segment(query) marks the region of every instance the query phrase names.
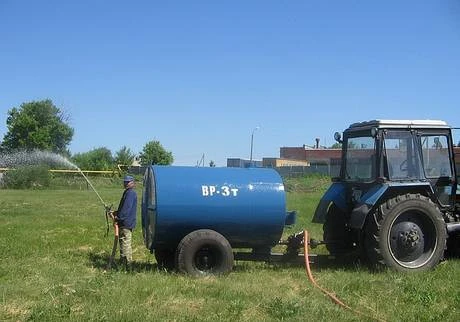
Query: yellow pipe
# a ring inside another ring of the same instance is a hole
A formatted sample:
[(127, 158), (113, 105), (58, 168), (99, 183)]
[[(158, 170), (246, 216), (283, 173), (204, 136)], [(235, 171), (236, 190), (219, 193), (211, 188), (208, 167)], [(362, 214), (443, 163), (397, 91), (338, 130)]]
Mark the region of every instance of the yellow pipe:
[[(117, 173), (117, 171), (113, 170), (81, 170), (81, 172), (88, 173), (95, 173), (106, 174), (110, 174)], [(69, 170), (53, 169), (48, 170), (51, 172), (58, 173), (80, 173), (80, 171), (78, 170)]]
[[(88, 173), (111, 174), (119, 173), (115, 170), (81, 170), (81, 172)], [(70, 170), (54, 169), (50, 169), (49, 172), (58, 173), (80, 173), (80, 171), (78, 170)], [(16, 170), (13, 168), (0, 168), (0, 172), (3, 172), (11, 170)]]

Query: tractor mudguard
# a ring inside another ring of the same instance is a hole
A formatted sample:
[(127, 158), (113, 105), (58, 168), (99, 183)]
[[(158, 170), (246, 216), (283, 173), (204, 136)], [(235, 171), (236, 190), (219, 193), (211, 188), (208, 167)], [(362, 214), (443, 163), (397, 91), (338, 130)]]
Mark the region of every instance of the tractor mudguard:
[(387, 190), (389, 186), (388, 184), (382, 184), (376, 186), (372, 188), (363, 195), (360, 200), (354, 208), (351, 213), (350, 220), (350, 227), (353, 228), (361, 229), (364, 225), (367, 215), (369, 212), (381, 197)]
[(428, 192), (431, 188), (429, 182), (392, 182), (390, 183), (385, 183), (377, 185), (365, 193), (360, 199), (352, 211), (350, 218), (350, 228), (362, 229), (364, 225), (368, 214), (373, 208), (380, 200), (383, 195), (389, 190), (396, 188), (401, 190), (401, 192), (411, 192), (424, 190)]
[(314, 216), (312, 220), (313, 223), (324, 223), (326, 219), (327, 212), (330, 204), (332, 202), (340, 209), (343, 211), (346, 211), (345, 188), (344, 184), (339, 182), (334, 182), (329, 188), (323, 196), (320, 201), (315, 211)]

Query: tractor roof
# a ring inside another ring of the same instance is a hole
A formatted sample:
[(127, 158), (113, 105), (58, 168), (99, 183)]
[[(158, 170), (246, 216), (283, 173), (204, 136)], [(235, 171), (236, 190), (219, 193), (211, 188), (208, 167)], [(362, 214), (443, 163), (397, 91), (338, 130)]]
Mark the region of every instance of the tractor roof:
[(423, 128), (427, 129), (434, 128), (438, 129), (441, 128), (450, 128), (445, 121), (437, 120), (370, 120), (351, 124), (349, 128), (354, 130), (361, 129), (368, 129), (373, 127), (380, 128), (397, 128), (401, 129), (418, 128)]

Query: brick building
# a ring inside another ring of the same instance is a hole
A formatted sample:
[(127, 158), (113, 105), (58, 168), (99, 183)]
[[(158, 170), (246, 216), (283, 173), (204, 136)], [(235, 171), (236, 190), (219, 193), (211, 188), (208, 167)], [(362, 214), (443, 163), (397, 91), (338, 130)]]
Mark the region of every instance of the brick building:
[[(285, 159), (306, 161), (311, 164), (318, 164), (339, 165), (341, 160), (341, 149), (314, 148), (305, 145), (301, 147), (280, 147), (280, 159)], [(454, 147), (456, 170), (457, 168), (457, 175), (460, 175), (460, 147)]]
[(283, 167), (304, 166), (310, 166), (309, 162), (305, 160), (288, 159), (278, 158), (263, 158), (262, 163), (263, 163), (263, 167), (270, 167), (274, 168)]
[(282, 159), (301, 160), (309, 162), (311, 164), (321, 164), (336, 165), (340, 164), (341, 158), (341, 149), (329, 149), (320, 147), (314, 148), (305, 145), (301, 147), (280, 147), (280, 158)]

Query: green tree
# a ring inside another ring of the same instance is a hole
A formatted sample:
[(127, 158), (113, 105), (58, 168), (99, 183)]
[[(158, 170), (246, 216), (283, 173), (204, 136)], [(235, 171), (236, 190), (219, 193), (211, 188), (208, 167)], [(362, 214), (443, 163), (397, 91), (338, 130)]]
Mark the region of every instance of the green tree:
[(159, 141), (150, 141), (143, 146), (143, 150), (140, 154), (141, 162), (142, 165), (149, 165), (153, 164), (164, 165), (168, 165), (172, 164), (174, 160), (173, 156), (171, 152), (166, 151)]
[(337, 142), (335, 143), (329, 148), (334, 149), (340, 149), (342, 148), (342, 144)]
[(8, 115), (6, 123), (8, 130), (4, 137), (0, 148), (4, 151), (8, 151), (20, 149), (31, 150), (35, 149), (51, 151), (57, 153), (64, 154), (68, 154), (67, 146), (71, 143), (74, 131), (67, 123), (69, 118), (60, 109), (55, 106), (51, 100), (46, 100), (24, 103), (18, 108), (15, 107), (8, 111)]
[(101, 148), (96, 148), (87, 152), (75, 154), (72, 159), (75, 164), (82, 170), (96, 170), (100, 171), (107, 170), (112, 170), (114, 167), (114, 160), (111, 152), (108, 148), (104, 147), (99, 147)]
[(114, 157), (116, 165), (126, 165), (128, 166), (132, 164), (134, 160), (135, 156), (131, 151), (130, 149), (125, 146), (123, 146), (120, 150), (115, 153), (115, 157)]

